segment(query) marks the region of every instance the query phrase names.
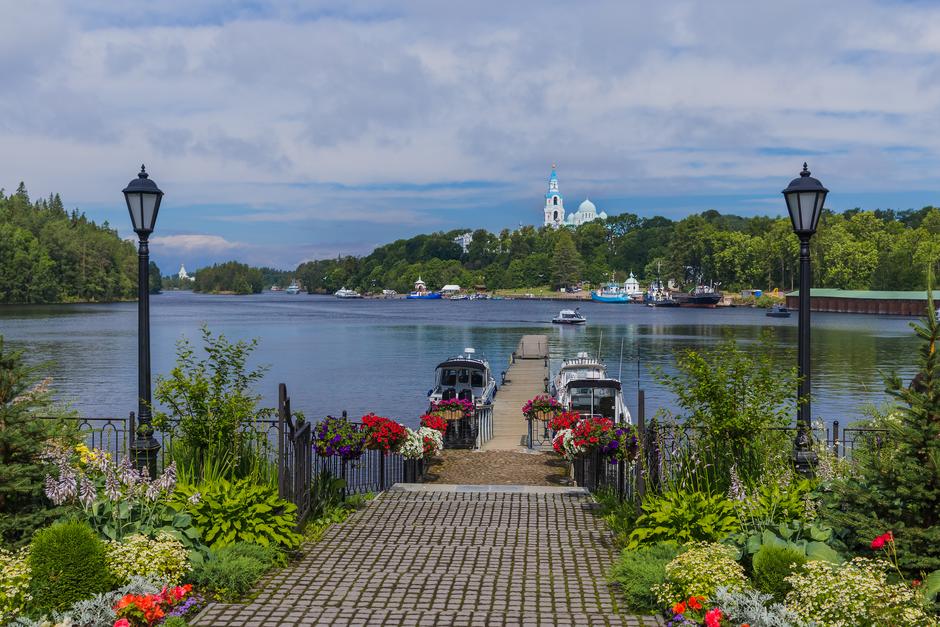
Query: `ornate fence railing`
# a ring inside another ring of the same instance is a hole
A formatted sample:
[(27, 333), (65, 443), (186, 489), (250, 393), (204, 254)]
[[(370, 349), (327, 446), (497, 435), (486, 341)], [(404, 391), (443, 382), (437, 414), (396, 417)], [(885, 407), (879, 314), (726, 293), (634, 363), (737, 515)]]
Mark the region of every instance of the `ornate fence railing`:
[(453, 420), (448, 420), (448, 427), (443, 437), (443, 441), (445, 449), (476, 449), (480, 448), (493, 437), (493, 408), (492, 404), (476, 406), (473, 415)]

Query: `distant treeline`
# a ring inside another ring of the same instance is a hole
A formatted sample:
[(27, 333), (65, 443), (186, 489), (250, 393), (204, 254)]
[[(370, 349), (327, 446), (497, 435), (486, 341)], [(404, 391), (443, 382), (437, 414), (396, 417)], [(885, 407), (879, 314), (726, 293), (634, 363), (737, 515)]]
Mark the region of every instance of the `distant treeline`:
[(246, 294), (259, 293), (264, 289), (275, 285), (286, 286), (289, 282), (291, 273), (271, 268), (257, 268), (235, 261), (230, 261), (199, 269), (195, 274), (195, 280), (192, 284), (192, 288), (197, 292)]
[(110, 301), (135, 298), (137, 287), (137, 257), (135, 245), (122, 239), (106, 222), (100, 226), (76, 210), (66, 211), (58, 194), (31, 202), (24, 184), (20, 183), (16, 191), (8, 196), (0, 189), (0, 303), (39, 303), (93, 301)]
[[(477, 229), (466, 253), (452, 240), (467, 229), (416, 236), (381, 246), (367, 256), (320, 260), (299, 265), (297, 275), (309, 290), (330, 292), (342, 287), (375, 292), (384, 288), (406, 291), (419, 276), (433, 289), (452, 282), (468, 288), (484, 284), (487, 289), (569, 285), (579, 280), (600, 284), (613, 275), (621, 281), (632, 271), (643, 281), (659, 278), (675, 280), (687, 286), (698, 280), (721, 283), (722, 289), (793, 287), (798, 279), (798, 243), (788, 218), (740, 217), (711, 210), (675, 221), (659, 216), (644, 218), (627, 213), (568, 229), (526, 227), (497, 234)], [(925, 269), (940, 260), (940, 209), (929, 206), (919, 210), (851, 210), (841, 213), (825, 212), (812, 243), (814, 286), (831, 288), (912, 290), (925, 288)]]

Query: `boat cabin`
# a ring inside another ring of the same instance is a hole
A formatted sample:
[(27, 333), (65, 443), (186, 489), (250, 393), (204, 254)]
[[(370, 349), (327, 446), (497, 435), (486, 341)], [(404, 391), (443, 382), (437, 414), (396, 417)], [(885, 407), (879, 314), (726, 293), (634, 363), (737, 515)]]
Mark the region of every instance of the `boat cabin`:
[(569, 411), (575, 411), (585, 417), (590, 416), (600, 416), (608, 418), (617, 423), (632, 423), (632, 418), (623, 400), (620, 380), (605, 378), (602, 379), (570, 379), (566, 385), (564, 397), (568, 400), (565, 404)]
[(466, 348), (463, 355), (448, 359), (437, 366), (435, 376), (435, 387), (430, 390), (428, 395), (431, 402), (456, 398), (469, 400), (477, 404), (487, 404), (492, 402), (496, 389), (496, 384), (486, 360), (476, 358), (474, 349)]

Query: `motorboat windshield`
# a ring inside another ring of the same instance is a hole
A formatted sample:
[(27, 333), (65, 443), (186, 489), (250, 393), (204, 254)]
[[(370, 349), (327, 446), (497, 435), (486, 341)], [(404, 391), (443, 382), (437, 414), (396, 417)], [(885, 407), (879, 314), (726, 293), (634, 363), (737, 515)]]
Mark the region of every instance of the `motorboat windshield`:
[(451, 358), (439, 364), (436, 369), (435, 386), (428, 395), (431, 401), (447, 400), (455, 398), (470, 400), (477, 404), (483, 404), (490, 403), (495, 394), (496, 384), (486, 360), (475, 358), (473, 349), (467, 349), (466, 354)]

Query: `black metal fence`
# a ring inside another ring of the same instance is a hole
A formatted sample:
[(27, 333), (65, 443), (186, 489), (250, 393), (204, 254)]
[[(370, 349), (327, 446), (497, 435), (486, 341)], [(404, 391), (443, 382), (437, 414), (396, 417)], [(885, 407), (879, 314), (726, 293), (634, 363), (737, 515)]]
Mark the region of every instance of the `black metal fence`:
[(473, 415), (454, 420), (448, 420), (448, 427), (443, 437), (443, 441), (445, 449), (479, 449), (493, 437), (493, 406), (489, 404), (476, 407)]
[[(573, 478), (577, 485), (584, 487), (593, 492), (604, 489), (615, 492), (620, 500), (642, 500), (648, 490), (658, 490), (681, 470), (681, 465), (689, 460), (689, 452), (695, 444), (695, 431), (681, 425), (663, 424), (647, 424), (645, 418), (644, 392), (640, 390), (638, 396), (637, 435), (639, 443), (639, 452), (636, 460), (630, 463), (613, 463), (597, 451), (582, 455), (575, 459), (572, 465)], [(861, 446), (880, 447), (888, 441), (889, 430), (864, 427), (851, 427), (840, 429), (839, 421), (834, 421), (830, 426), (812, 431), (814, 441), (840, 458), (850, 458), (855, 450)], [(788, 442), (794, 441), (797, 431), (796, 427), (768, 429), (779, 434)]]

